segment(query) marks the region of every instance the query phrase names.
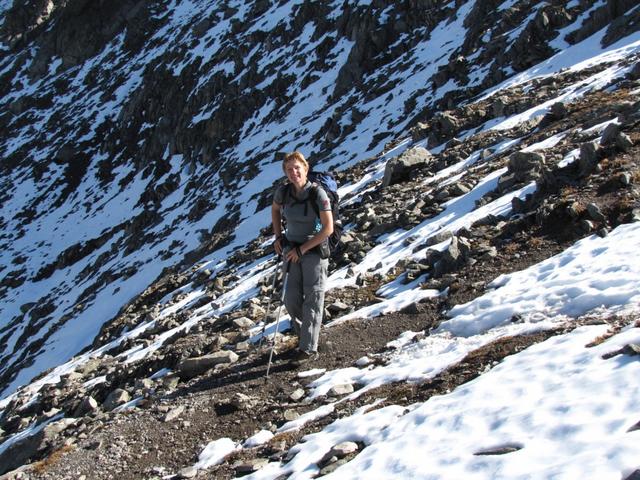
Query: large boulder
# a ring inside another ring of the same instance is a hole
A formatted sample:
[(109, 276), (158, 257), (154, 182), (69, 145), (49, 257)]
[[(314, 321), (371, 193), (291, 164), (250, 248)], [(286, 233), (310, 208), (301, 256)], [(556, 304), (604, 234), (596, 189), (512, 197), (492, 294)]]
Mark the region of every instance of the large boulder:
[(519, 151), (511, 155), (508, 162), (508, 171), (500, 177), (498, 184), (498, 192), (505, 192), (512, 188), (516, 184), (533, 181), (539, 179), (543, 172), (545, 164), (545, 159), (544, 155), (538, 152)]
[(577, 162), (580, 176), (586, 176), (594, 171), (600, 159), (601, 149), (599, 142), (588, 142), (580, 145), (580, 154)]
[(222, 350), (208, 355), (185, 359), (177, 366), (181, 376), (188, 377), (196, 376), (218, 365), (235, 363), (239, 357), (235, 352), (228, 350)]
[(383, 179), (383, 187), (406, 181), (412, 179), (412, 173), (418, 168), (427, 165), (433, 158), (431, 154), (426, 148), (417, 146), (410, 149), (399, 156), (391, 159), (387, 162)]

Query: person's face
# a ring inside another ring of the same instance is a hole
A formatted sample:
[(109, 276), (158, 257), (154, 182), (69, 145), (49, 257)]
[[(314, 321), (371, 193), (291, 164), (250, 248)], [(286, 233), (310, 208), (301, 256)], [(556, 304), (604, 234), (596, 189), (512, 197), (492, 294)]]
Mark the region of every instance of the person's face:
[(297, 160), (288, 161), (285, 165), (285, 172), (288, 179), (292, 184), (301, 189), (305, 184), (307, 180), (307, 167), (301, 162)]

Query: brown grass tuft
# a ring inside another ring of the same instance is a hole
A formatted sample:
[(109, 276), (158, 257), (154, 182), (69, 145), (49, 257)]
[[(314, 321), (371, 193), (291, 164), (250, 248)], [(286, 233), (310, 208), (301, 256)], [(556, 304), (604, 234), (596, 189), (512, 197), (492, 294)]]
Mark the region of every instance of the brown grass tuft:
[(572, 206), (576, 213), (579, 215), (583, 214), (586, 210), (586, 206), (583, 202), (579, 201), (575, 201), (577, 202), (573, 202)]
[(519, 250), (519, 247), (517, 243), (513, 242), (506, 244), (504, 248), (504, 249), (507, 254), (511, 255), (515, 253)]
[(534, 248), (539, 248), (543, 246), (544, 244), (544, 240), (540, 237), (531, 237), (529, 241), (529, 245)]
[(633, 198), (625, 196), (626, 197), (619, 198), (616, 203), (615, 207), (619, 210), (624, 212), (625, 211), (631, 210), (636, 207), (636, 205), (637, 201)]
[(573, 186), (563, 186), (560, 192), (560, 197), (565, 200), (570, 198), (577, 194), (577, 189)]
[(54, 451), (48, 456), (45, 459), (35, 462), (33, 466), (33, 471), (39, 474), (42, 474), (46, 472), (48, 468), (59, 462), (65, 454), (74, 450), (76, 446), (72, 445), (66, 445)]

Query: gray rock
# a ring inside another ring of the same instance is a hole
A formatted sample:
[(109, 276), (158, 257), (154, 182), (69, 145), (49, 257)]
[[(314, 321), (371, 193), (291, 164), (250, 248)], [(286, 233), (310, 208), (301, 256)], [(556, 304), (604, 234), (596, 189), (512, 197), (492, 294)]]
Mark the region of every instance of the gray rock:
[(640, 480), (640, 469), (636, 469), (629, 475), (622, 480)]
[(165, 415), (162, 420), (163, 422), (167, 423), (172, 421), (180, 417), (186, 408), (182, 405), (172, 409), (168, 412)]
[(551, 106), (550, 111), (552, 115), (553, 115), (555, 119), (561, 119), (566, 117), (568, 113), (568, 110), (566, 106), (563, 102), (556, 102)]
[(614, 178), (615, 183), (622, 187), (625, 187), (631, 184), (632, 179), (632, 175), (628, 172), (622, 172), (617, 175)]
[(600, 147), (597, 142), (589, 142), (581, 144), (579, 157), (577, 162), (580, 176), (585, 176), (594, 171), (599, 160)]
[(91, 396), (86, 396), (82, 401), (77, 408), (74, 413), (75, 417), (86, 415), (95, 411), (98, 409), (98, 402)]
[(453, 137), (447, 144), (447, 148), (452, 148), (457, 146), (462, 145), (463, 141), (456, 137)]
[(106, 411), (110, 411), (117, 407), (126, 403), (131, 399), (129, 392), (123, 389), (118, 388), (109, 394), (106, 399), (103, 403), (103, 407)]
[(523, 446), (519, 444), (506, 444), (506, 445), (480, 450), (474, 453), (474, 455), (479, 456), (485, 456), (502, 455), (515, 452), (523, 448)]
[(471, 251), (471, 247), (468, 240), (462, 237), (456, 237), (454, 236), (451, 241), (450, 245), (443, 251), (440, 257), (433, 266), (433, 277), (437, 278), (446, 273), (452, 272), (465, 262), (469, 257)]
[(635, 355), (640, 355), (640, 344), (637, 344), (631, 343), (626, 345), (623, 349), (625, 354), (634, 356)]
[(514, 173), (508, 171), (499, 177), (498, 182), (497, 188), (498, 192), (503, 193), (509, 191), (516, 183), (516, 177)]
[(5, 473), (17, 468), (24, 464), (36, 454), (44, 444), (44, 432), (41, 431), (36, 434), (21, 438), (14, 442), (0, 453), (0, 472)]
[(451, 231), (445, 230), (447, 231), (440, 231), (430, 237), (426, 240), (426, 245), (428, 246), (432, 246), (438, 244), (442, 242), (450, 239), (453, 237), (453, 233)]
[(615, 144), (617, 148), (624, 152), (626, 152), (632, 148), (633, 146), (633, 142), (629, 136), (627, 134), (623, 133), (619, 133), (616, 138), (615, 140)]
[(603, 214), (598, 205), (594, 203), (589, 203), (586, 208), (589, 215), (594, 221), (602, 223), (606, 222), (606, 218)]
[(399, 228), (398, 222), (393, 221), (391, 222), (386, 222), (375, 225), (369, 232), (369, 234), (373, 239), (385, 233), (391, 232)]
[(180, 362), (178, 366), (179, 372), (183, 375), (190, 376), (194, 376), (204, 372), (220, 364), (231, 364), (236, 362), (239, 357), (235, 352), (229, 351), (219, 351), (208, 355), (185, 359)]
[(508, 169), (510, 173), (512, 173), (516, 182), (527, 181), (538, 176), (542, 170), (545, 164), (545, 156), (538, 152), (519, 151), (511, 155), (508, 162)]
[(295, 410), (290, 409), (286, 409), (283, 414), (284, 419), (287, 421), (291, 421), (295, 420), (300, 417), (300, 414)]
[(582, 220), (580, 223), (580, 227), (583, 232), (588, 233), (593, 232), (595, 228), (595, 224), (592, 221), (588, 220)]
[(359, 446), (354, 442), (343, 442), (336, 445), (327, 452), (317, 464), (323, 469), (321, 471), (323, 475), (331, 473), (346, 462), (345, 458), (358, 452)]
[(349, 459), (339, 459), (336, 457), (332, 457), (326, 461), (326, 465), (320, 471), (320, 477), (328, 475), (336, 470), (341, 466), (347, 463)]
[(338, 300), (327, 306), (327, 308), (330, 313), (334, 314), (348, 311), (351, 307), (343, 302), (342, 302)]
[(92, 358), (88, 360), (88, 361), (76, 368), (77, 372), (85, 376), (98, 370), (102, 364), (101, 360), (96, 358)]
[(400, 312), (406, 314), (411, 314), (413, 315), (421, 313), (420, 306), (420, 304), (416, 302), (412, 302), (402, 308), (401, 308)]
[(180, 381), (179, 377), (176, 375), (168, 375), (162, 378), (162, 385), (168, 390), (174, 390), (178, 385)]
[(241, 410), (248, 410), (254, 407), (257, 403), (256, 398), (250, 396), (239, 392), (233, 396), (230, 403), (238, 409)]
[(329, 454), (333, 456), (335, 455), (339, 458), (343, 458), (348, 455), (357, 452), (359, 449), (358, 443), (347, 441), (336, 445), (330, 450)]
[(299, 388), (289, 395), (289, 398), (293, 401), (297, 401), (301, 399), (305, 396), (305, 390), (301, 388)]
[(198, 469), (192, 466), (191, 466), (181, 469), (178, 473), (178, 478), (183, 479), (188, 479), (195, 478), (198, 474)]
[(264, 458), (256, 458), (233, 465), (236, 473), (241, 474), (245, 474), (255, 472), (265, 467), (269, 462), (269, 460)]
[(620, 128), (618, 124), (614, 123), (610, 123), (604, 130), (601, 137), (600, 141), (600, 145), (605, 146), (615, 143), (617, 137), (620, 133)]
[(249, 329), (255, 326), (255, 322), (250, 319), (247, 317), (241, 317), (233, 320), (233, 325), (241, 329)]
[(449, 187), (448, 191), (450, 195), (455, 197), (463, 195), (469, 192), (471, 189), (466, 185), (461, 182), (457, 182), (455, 183)]
[(383, 179), (383, 187), (387, 187), (391, 185), (405, 181), (410, 178), (412, 170), (420, 166), (425, 165), (431, 161), (433, 157), (425, 147), (415, 147), (408, 150), (398, 157), (393, 158), (388, 161), (385, 167), (385, 171)]
[(336, 385), (331, 388), (328, 392), (329, 397), (330, 396), (341, 396), (349, 394), (354, 392), (354, 386), (351, 384), (339, 384), (341, 385)]

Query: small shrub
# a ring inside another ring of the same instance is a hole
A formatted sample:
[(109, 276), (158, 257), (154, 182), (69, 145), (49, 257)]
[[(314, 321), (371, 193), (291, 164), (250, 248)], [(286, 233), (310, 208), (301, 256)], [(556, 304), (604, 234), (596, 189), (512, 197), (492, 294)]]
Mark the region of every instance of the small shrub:
[(518, 244), (514, 242), (511, 242), (504, 246), (505, 253), (506, 253), (510, 255), (515, 254), (519, 249), (519, 248)]
[(634, 208), (636, 208), (637, 204), (637, 200), (633, 198), (629, 197), (621, 197), (623, 198), (619, 198), (615, 205), (615, 206), (619, 211), (624, 212), (628, 211)]
[(529, 245), (534, 248), (539, 248), (543, 246), (544, 244), (544, 240), (540, 237), (531, 237), (529, 241)]
[(577, 190), (575, 187), (571, 186), (565, 186), (561, 188), (560, 194), (561, 198), (566, 200), (572, 197), (577, 194)]
[(578, 214), (578, 216), (582, 215), (586, 210), (586, 206), (583, 202), (579, 201), (574, 201), (571, 206), (574, 211)]

